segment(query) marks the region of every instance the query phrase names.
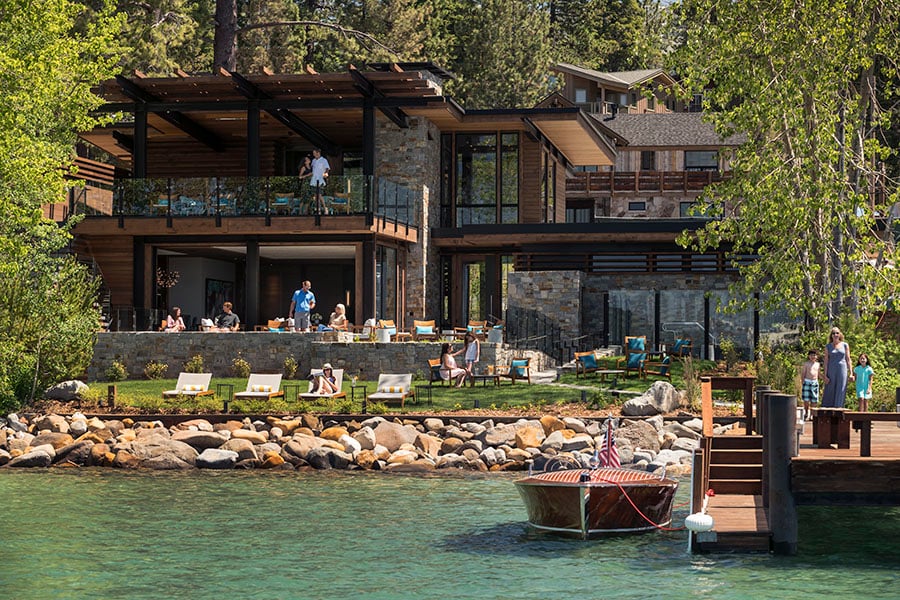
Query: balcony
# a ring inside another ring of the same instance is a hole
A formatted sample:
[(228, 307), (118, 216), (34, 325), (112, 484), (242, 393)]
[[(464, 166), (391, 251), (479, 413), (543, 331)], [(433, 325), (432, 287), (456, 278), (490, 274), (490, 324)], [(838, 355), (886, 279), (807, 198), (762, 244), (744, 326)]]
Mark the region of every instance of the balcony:
[(215, 217), (218, 222), (224, 219), (255, 217), (275, 218), (293, 216), (354, 216), (371, 215), (408, 226), (418, 227), (420, 218), (421, 195), (417, 191), (383, 178), (355, 176), (331, 176), (326, 185), (315, 188), (295, 177), (265, 177), (116, 179), (113, 190), (112, 215), (99, 215), (85, 204), (76, 206), (74, 211), (93, 216), (140, 217), (163, 217), (168, 220), (207, 217)]
[(730, 174), (713, 171), (647, 171), (625, 172), (610, 171), (606, 172), (578, 172), (566, 178), (566, 198), (589, 198), (617, 193), (625, 194), (639, 192), (657, 193), (662, 192), (699, 193), (707, 186), (730, 178)]

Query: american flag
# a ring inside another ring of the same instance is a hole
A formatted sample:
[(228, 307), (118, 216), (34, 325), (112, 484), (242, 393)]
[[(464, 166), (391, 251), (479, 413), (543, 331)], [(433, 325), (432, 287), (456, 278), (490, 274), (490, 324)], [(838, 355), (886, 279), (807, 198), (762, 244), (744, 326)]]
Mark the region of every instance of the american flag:
[(607, 422), (607, 427), (602, 439), (599, 454), (599, 458), (602, 466), (607, 467), (613, 467), (617, 468), (621, 466), (619, 455), (615, 441), (614, 428), (613, 422), (610, 418)]

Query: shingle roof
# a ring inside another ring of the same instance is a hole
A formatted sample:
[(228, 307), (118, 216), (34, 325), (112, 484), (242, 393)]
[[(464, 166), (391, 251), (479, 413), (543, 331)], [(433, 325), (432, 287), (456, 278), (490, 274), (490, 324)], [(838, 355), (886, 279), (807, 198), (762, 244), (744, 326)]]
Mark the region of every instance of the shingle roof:
[(629, 71), (611, 72), (602, 72), (587, 68), (567, 63), (557, 63), (554, 68), (561, 71), (567, 72), (610, 85), (616, 85), (629, 88), (659, 76), (671, 81), (671, 77), (662, 69), (649, 69)]
[(627, 140), (629, 146), (645, 147), (662, 146), (737, 146), (747, 140), (745, 134), (737, 134), (724, 139), (717, 134), (711, 124), (702, 121), (703, 113), (665, 113), (625, 114), (613, 115), (591, 115), (599, 122)]

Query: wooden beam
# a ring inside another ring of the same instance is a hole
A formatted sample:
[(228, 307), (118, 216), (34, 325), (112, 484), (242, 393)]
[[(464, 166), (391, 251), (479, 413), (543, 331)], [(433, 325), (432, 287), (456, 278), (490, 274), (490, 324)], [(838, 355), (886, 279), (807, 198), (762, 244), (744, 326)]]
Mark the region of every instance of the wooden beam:
[[(368, 78), (352, 65), (350, 65), (349, 72), (354, 81), (354, 85), (366, 98), (377, 99), (382, 99), (387, 96), (377, 88)], [(400, 128), (405, 129), (409, 127), (408, 123), (407, 116), (401, 109), (394, 107), (385, 107), (383, 106), (379, 108), (383, 114), (393, 121)]]
[(130, 80), (122, 76), (116, 76), (116, 80), (124, 94), (136, 102), (148, 105), (147, 109), (151, 111), (200, 142), (217, 152), (224, 152), (224, 144), (216, 134), (191, 119), (178, 110), (158, 110), (151, 106), (155, 102), (159, 102), (159, 98), (148, 92)]

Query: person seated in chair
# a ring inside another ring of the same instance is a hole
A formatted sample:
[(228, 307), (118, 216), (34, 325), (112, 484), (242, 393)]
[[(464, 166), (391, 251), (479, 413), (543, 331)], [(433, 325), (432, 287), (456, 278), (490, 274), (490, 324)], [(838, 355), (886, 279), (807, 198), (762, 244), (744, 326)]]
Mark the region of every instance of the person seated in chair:
[(468, 374), (467, 370), (458, 367), (452, 351), (452, 345), (449, 343), (443, 343), (441, 350), (441, 364), (440, 373), (442, 378), (446, 380), (455, 380), (457, 388), (461, 388)]
[(182, 317), (180, 307), (173, 306), (171, 312), (167, 317), (167, 322), (164, 331), (167, 332), (179, 332), (184, 331), (186, 327)]
[(311, 375), (311, 380), (313, 383), (309, 393), (324, 395), (332, 395), (338, 391), (336, 384), (336, 378), (333, 373), (332, 365), (329, 363), (324, 363), (321, 376)]
[(318, 331), (328, 331), (341, 330), (346, 331), (348, 324), (347, 318), (345, 314), (346, 309), (344, 305), (340, 303), (336, 304), (334, 312), (331, 313), (329, 320), (328, 325), (320, 324), (318, 327)]
[(238, 331), (240, 324), (240, 319), (232, 310), (233, 306), (231, 302), (225, 302), (223, 305), (223, 312), (215, 318), (215, 323), (216, 331), (225, 332)]

